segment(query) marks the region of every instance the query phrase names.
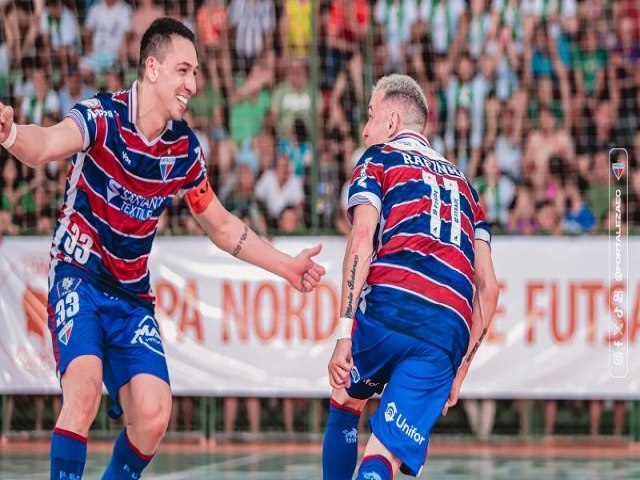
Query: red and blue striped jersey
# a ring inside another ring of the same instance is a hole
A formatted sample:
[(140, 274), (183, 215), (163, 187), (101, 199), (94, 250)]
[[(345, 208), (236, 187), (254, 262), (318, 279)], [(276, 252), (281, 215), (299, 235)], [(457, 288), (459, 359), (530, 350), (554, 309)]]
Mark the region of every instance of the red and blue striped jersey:
[(402, 131), (391, 141), (368, 148), (358, 162), (352, 177), (349, 193), (349, 216), (353, 215), (353, 208), (360, 204), (371, 204), (378, 210), (380, 217), (374, 242), (374, 255), (359, 306), (367, 317), (389, 328), (439, 345), (458, 355), (463, 355), (467, 348), (472, 319), (472, 305), (474, 289), (474, 241), (478, 239), (490, 242), (491, 236), (477, 193), (461, 171), (429, 146), (427, 139), (414, 132)]
[(160, 215), (177, 194), (182, 195), (206, 178), (206, 167), (202, 152), (195, 135), (183, 120), (168, 122), (163, 133), (150, 142), (136, 126), (137, 104), (137, 81), (130, 89), (114, 93), (99, 93), (94, 97), (76, 104), (67, 116), (73, 120), (83, 134), (84, 148), (75, 155), (67, 177), (64, 201), (59, 213), (52, 243), (50, 276), (72, 267), (74, 275), (87, 277), (103, 285), (150, 302), (155, 301), (150, 286), (148, 259)]

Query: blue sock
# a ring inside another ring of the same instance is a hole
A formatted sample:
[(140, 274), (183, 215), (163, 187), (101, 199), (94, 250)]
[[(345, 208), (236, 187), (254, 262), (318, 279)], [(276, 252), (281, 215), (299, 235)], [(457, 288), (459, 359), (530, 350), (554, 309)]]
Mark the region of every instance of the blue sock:
[(384, 480), (393, 480), (393, 471), (392, 466), (388, 459), (381, 455), (373, 455), (364, 457), (360, 466), (356, 480), (365, 480), (369, 479)]
[(58, 480), (62, 478), (69, 480), (81, 480), (86, 461), (87, 449), (87, 438), (73, 432), (65, 430), (59, 428), (55, 428), (52, 436), (50, 450), (50, 480)]
[(111, 460), (103, 475), (102, 480), (123, 480), (136, 479), (140, 478), (143, 470), (149, 463), (153, 456), (144, 455), (131, 443), (127, 435), (125, 427), (120, 433), (115, 443)]
[(323, 471), (323, 479), (328, 480), (351, 480), (357, 463), (358, 447), (358, 426), (360, 415), (357, 411), (341, 405), (331, 399), (329, 415), (324, 437), (322, 457)]

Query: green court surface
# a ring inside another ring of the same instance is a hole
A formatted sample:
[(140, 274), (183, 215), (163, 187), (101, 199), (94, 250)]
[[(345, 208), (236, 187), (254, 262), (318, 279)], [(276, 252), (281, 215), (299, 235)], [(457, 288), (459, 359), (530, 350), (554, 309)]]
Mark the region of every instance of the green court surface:
[[(489, 456), (452, 457), (444, 456), (429, 459), (425, 471), (420, 478), (431, 480), (574, 480), (625, 480), (640, 479), (640, 459), (558, 458), (509, 458)], [(294, 480), (321, 480), (320, 458), (317, 454), (248, 453), (198, 453), (172, 452), (157, 455), (144, 477), (149, 480)], [(48, 479), (48, 455), (44, 453), (10, 453), (0, 451), (0, 476), (1, 480), (35, 479)], [(98, 480), (108, 459), (108, 453), (90, 454), (83, 479)], [(411, 478), (399, 474), (398, 479)]]

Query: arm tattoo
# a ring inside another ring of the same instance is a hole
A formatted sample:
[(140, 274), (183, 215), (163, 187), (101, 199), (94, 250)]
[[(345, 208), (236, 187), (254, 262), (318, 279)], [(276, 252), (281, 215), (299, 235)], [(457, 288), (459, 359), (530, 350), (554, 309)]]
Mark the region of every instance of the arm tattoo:
[(481, 343), (483, 340), (489, 328), (485, 328), (482, 332), (482, 333), (479, 339), (474, 346), (472, 350), (467, 357), (467, 363), (470, 364)]
[(233, 256), (236, 257), (238, 256), (244, 244), (248, 237), (248, 226), (244, 225), (244, 231), (241, 236), (237, 244), (232, 253)]
[(355, 305), (354, 304), (354, 294), (355, 282), (356, 270), (359, 260), (358, 255), (355, 255), (352, 266), (351, 271), (351, 276), (347, 281), (347, 285), (349, 290), (348, 295), (348, 299), (347, 308), (345, 314), (346, 318), (353, 318)]

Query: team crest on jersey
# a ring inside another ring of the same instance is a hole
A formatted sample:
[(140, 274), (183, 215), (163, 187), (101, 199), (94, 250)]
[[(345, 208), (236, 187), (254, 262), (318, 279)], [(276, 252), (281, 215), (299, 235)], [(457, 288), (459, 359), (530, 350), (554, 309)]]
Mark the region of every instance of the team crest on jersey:
[(69, 342), (73, 327), (74, 323), (73, 319), (72, 319), (67, 322), (64, 325), (62, 329), (58, 335), (59, 340), (62, 344), (66, 346)]
[(166, 181), (169, 175), (175, 164), (176, 157), (162, 157), (160, 160), (160, 168), (161, 174), (163, 181)]

